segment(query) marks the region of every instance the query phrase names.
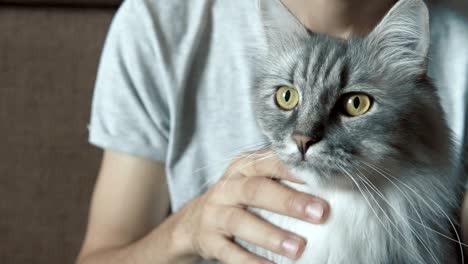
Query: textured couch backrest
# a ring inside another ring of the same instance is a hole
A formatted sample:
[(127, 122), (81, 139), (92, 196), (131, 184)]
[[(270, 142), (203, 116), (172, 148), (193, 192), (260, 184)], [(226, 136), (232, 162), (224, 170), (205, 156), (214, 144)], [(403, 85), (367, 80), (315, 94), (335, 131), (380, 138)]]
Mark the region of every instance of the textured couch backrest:
[(103, 6), (116, 7), (123, 1), (121, 0), (0, 0), (0, 4), (9, 4), (32, 5), (62, 5), (83, 6)]
[[(89, 203), (102, 152), (87, 143), (87, 125), (89, 120), (91, 100), (99, 57), (110, 22), (116, 9), (108, 6), (83, 5), (78, 3), (115, 3), (116, 1), (92, 0), (70, 1), (9, 1), (17, 3), (5, 5), (6, 1), (0, 0), (0, 225), (0, 264), (54, 264), (73, 263), (83, 239)], [(73, 6), (63, 4), (73, 2)], [(59, 2), (63, 5), (53, 4)]]

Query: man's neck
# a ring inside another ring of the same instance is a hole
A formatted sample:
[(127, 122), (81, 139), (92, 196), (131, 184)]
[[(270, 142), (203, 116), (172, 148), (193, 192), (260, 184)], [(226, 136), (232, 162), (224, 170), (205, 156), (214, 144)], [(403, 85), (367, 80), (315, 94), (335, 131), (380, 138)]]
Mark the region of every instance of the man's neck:
[(371, 31), (382, 18), (390, 9), (397, 0), (282, 0), (285, 6), (308, 28), (312, 31), (332, 35), (337, 37), (346, 38), (353, 35), (365, 35)]

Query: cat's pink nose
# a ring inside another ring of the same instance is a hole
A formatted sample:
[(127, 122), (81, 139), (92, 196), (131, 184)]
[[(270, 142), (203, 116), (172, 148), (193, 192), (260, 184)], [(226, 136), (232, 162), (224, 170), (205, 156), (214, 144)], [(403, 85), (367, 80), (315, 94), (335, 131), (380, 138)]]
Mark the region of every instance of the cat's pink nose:
[(321, 138), (317, 136), (309, 136), (301, 134), (293, 134), (292, 138), (295, 142), (298, 148), (298, 149), (302, 156), (302, 159), (305, 160), (305, 156), (309, 147), (318, 142)]

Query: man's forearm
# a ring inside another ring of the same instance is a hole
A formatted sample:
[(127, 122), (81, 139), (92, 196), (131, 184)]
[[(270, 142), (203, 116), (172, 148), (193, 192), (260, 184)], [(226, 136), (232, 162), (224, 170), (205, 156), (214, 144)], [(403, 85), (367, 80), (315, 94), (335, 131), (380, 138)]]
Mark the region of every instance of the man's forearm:
[(176, 220), (174, 215), (165, 221), (145, 237), (131, 244), (124, 246), (101, 249), (97, 249), (94, 251), (83, 255), (77, 260), (77, 264), (173, 264), (193, 264), (199, 261), (198, 257), (191, 255), (185, 255), (187, 245), (184, 244), (182, 231), (176, 229), (175, 224)]

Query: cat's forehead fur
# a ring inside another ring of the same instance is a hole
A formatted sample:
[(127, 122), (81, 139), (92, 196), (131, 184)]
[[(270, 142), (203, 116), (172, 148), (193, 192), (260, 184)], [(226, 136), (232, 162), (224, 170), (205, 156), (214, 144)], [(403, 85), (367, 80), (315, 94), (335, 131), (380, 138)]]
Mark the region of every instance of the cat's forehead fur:
[(279, 49), (271, 52), (263, 61), (268, 67), (263, 69), (263, 85), (270, 87), (277, 87), (283, 85), (290, 85), (298, 89), (303, 99), (307, 99), (309, 104), (334, 104), (333, 98), (345, 92), (344, 89), (359, 85), (359, 90), (378, 95), (389, 91), (375, 88), (380, 84), (401, 87), (403, 90), (406, 86), (397, 85), (414, 79), (388, 66), (387, 62), (371, 56), (372, 53), (377, 53), (379, 48), (368, 46), (363, 39), (344, 40), (323, 35), (310, 33), (307, 37), (296, 39), (298, 48), (289, 50)]
[[(368, 36), (364, 38), (353, 38), (346, 40), (315, 33), (308, 30), (277, 0), (259, 0), (262, 19), (264, 26), (264, 36), (266, 40), (263, 48), (261, 63), (269, 65), (269, 68), (259, 67), (269, 74), (282, 76), (287, 73), (290, 79), (305, 79), (318, 78), (322, 75), (335, 74), (338, 66), (351, 67), (351, 72), (360, 71), (365, 74), (365, 70), (378, 73), (385, 70), (393, 70), (395, 74), (409, 75), (420, 74), (423, 69), (420, 64), (425, 60), (429, 45), (429, 21), (427, 8), (421, 0), (400, 0)], [(348, 64), (344, 66), (340, 64)]]
[[(400, 0), (368, 36), (364, 38), (352, 38), (346, 40), (312, 32), (307, 29), (277, 0), (259, 0), (264, 28), (264, 36), (266, 41), (257, 64), (261, 83), (255, 92), (263, 96), (268, 96), (271, 90), (266, 87), (274, 88), (283, 85), (290, 85), (297, 88), (303, 98), (308, 98), (308, 105), (331, 104), (345, 87), (361, 84), (360, 90), (370, 89), (369, 93), (384, 94), (392, 91), (376, 87), (381, 84), (402, 89), (412, 89), (404, 83), (412, 82), (425, 73), (424, 65), (429, 45), (429, 30), (427, 6), (420, 0)], [(362, 84), (372, 84), (367, 86)]]

